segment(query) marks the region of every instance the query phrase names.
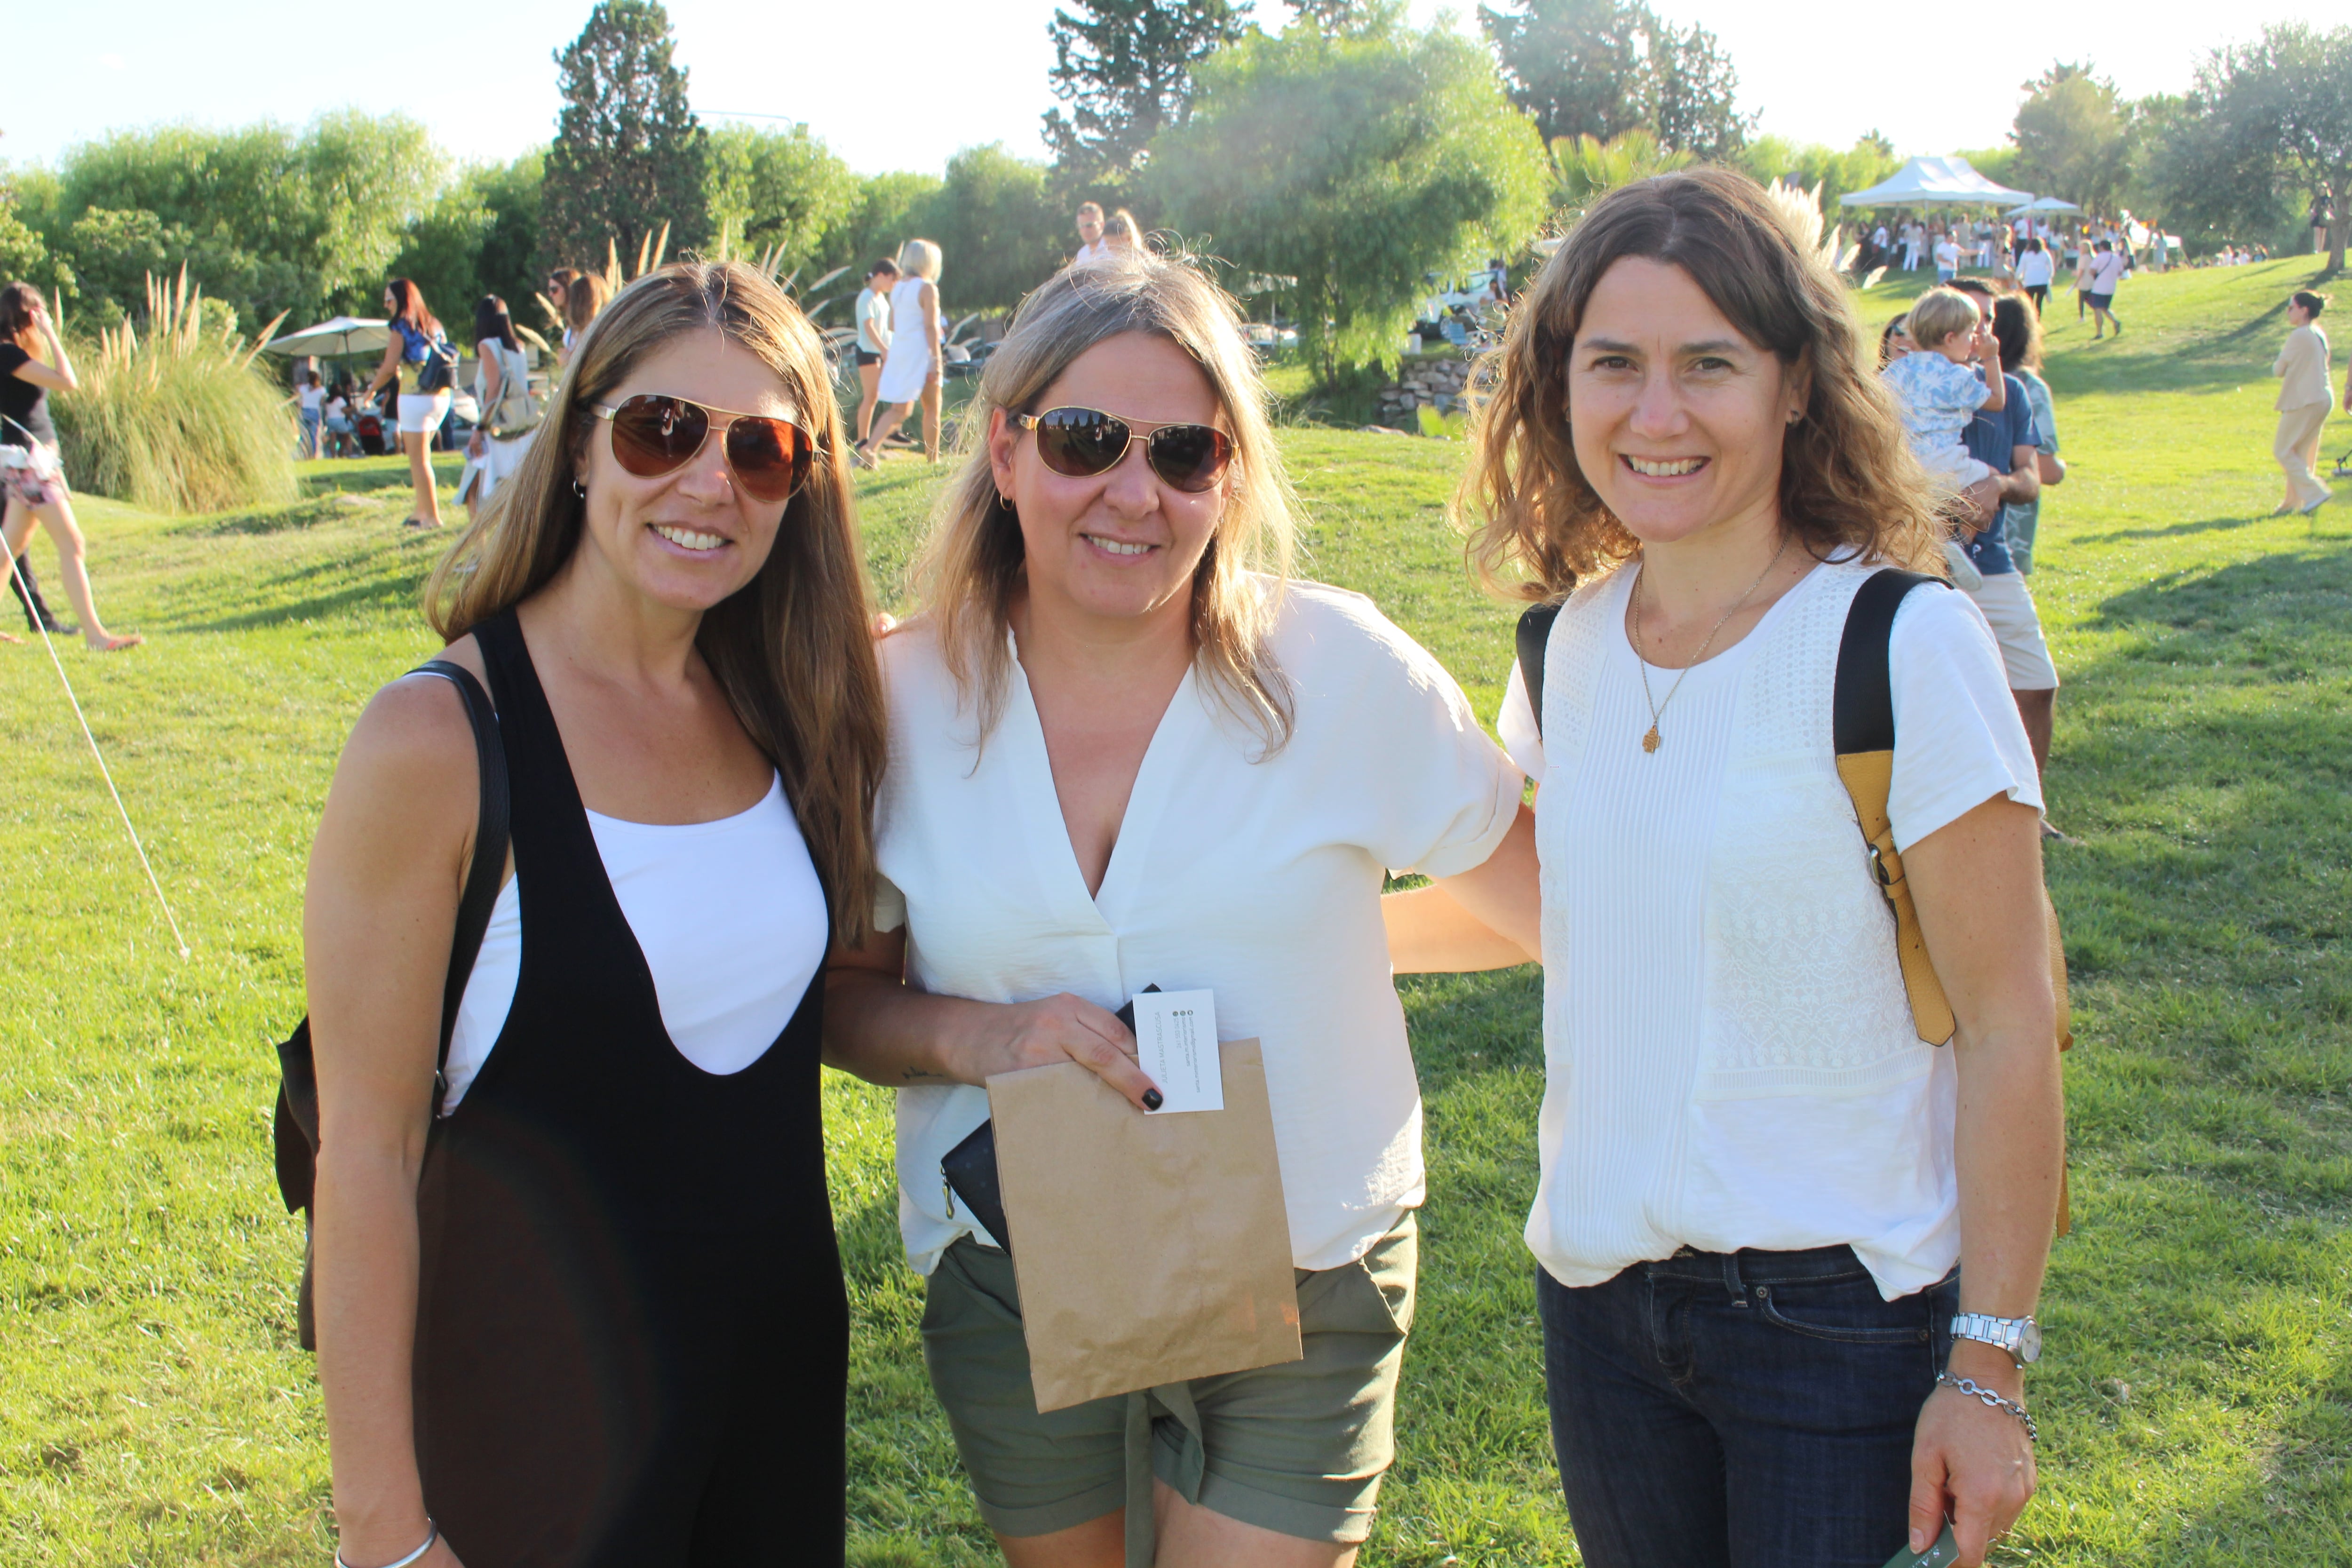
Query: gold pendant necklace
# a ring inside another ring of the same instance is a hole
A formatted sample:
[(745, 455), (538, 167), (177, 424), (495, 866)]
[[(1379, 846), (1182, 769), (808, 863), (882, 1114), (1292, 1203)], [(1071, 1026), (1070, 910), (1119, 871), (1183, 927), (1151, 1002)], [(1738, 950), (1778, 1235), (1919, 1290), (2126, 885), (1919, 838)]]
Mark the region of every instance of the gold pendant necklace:
[(1644, 753), (1656, 753), (1662, 743), (1660, 719), (1693, 668), (1703, 661), (1724, 626), (1747, 605), (1784, 555), (1790, 538), (1785, 533), (1779, 549), (1744, 595), (1719, 618), (1689, 662), (1683, 668), (1663, 704), (1653, 697), (1647, 676), (1648, 661), (1643, 648), (1641, 629), (1643, 578), (1647, 574), (1645, 562), (1631, 593), (1633, 642), (1645, 700), (1654, 721), (1641, 741)]

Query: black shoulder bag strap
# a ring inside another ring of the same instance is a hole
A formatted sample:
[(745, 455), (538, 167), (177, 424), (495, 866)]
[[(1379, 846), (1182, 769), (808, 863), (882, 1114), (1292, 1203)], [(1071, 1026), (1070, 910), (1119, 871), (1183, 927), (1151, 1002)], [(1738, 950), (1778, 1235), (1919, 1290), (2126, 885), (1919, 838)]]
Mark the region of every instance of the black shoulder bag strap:
[[(439, 676), (457, 687), (466, 706), (476, 745), (480, 784), (476, 842), (456, 922), (445, 989), (431, 1104), (433, 1116), (438, 1118), (446, 1092), (446, 1068), (457, 1013), (499, 893), (509, 841), (510, 797), (506, 758), (493, 706), (478, 678), (461, 666), (436, 658), (408, 673)], [(310, 1209), (313, 1199), (320, 1134), (318, 1088), (308, 1016), (278, 1048), (282, 1077), (273, 1122), (275, 1166), (280, 1191), (289, 1213)], [(303, 1348), (315, 1349), (310, 1260), (307, 1245), (298, 1305), (298, 1332)]]
[(1539, 739), (1543, 723), (1543, 693), (1546, 658), (1549, 636), (1565, 600), (1532, 605), (1524, 611), (1517, 623), (1516, 637), (1517, 659)]

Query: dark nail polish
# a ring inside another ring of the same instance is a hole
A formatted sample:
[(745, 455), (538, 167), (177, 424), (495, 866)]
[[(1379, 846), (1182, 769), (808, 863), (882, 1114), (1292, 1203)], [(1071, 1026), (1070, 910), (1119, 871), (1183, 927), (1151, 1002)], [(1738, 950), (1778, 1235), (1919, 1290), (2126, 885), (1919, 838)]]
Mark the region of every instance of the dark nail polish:
[(1143, 1103), (1148, 1110), (1157, 1111), (1164, 1102), (1164, 1098), (1159, 1089), (1154, 1088), (1147, 1089), (1142, 1097)]

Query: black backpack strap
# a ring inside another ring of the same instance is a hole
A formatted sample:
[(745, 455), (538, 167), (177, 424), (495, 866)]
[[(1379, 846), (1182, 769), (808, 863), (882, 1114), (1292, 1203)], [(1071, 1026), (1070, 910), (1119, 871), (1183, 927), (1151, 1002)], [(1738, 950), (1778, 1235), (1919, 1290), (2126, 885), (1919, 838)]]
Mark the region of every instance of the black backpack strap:
[(1940, 577), (1889, 568), (1875, 573), (1861, 585), (1850, 605), (1838, 656), (1833, 699), (1833, 752), (1840, 755), (1894, 750), (1895, 733), (1889, 654), (1893, 621), (1903, 601), (1914, 589), (1929, 583), (1950, 586)]
[(434, 1115), (438, 1116), (446, 1089), (446, 1067), (457, 1014), (499, 890), (509, 841), (510, 797), (506, 758), (492, 702), (478, 679), (462, 666), (436, 658), (408, 673), (440, 676), (457, 687), (465, 703), (475, 739), (480, 785), (476, 843), (456, 922), (444, 996), (433, 1099)]
[(1529, 606), (1522, 615), (1517, 625), (1516, 647), (1517, 663), (1539, 739), (1543, 723), (1543, 693), (1546, 659), (1549, 635), (1565, 601), (1556, 601)]

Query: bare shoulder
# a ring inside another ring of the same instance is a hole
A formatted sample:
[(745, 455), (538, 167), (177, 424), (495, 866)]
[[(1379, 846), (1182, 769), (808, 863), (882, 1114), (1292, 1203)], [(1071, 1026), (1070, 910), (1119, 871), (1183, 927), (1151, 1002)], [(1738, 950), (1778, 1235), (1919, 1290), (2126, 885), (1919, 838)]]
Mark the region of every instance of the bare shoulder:
[[(355, 722), (337, 769), (334, 794), (380, 830), (401, 830), (421, 836), (415, 843), (469, 835), (478, 801), (478, 765), (472, 727), (461, 695), (449, 680), (434, 675), (408, 674), (379, 689)], [(476, 644), (467, 637), (436, 656), (483, 679), (485, 672)]]

